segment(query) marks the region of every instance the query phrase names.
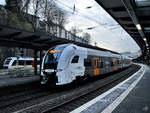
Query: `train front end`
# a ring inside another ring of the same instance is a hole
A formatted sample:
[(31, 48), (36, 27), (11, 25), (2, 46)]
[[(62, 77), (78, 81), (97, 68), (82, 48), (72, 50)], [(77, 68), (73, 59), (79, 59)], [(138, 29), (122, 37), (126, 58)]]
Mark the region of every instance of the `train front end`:
[(50, 48), (46, 54), (43, 59), (42, 65), (41, 78), (41, 84), (45, 84), (51, 85), (53, 86), (54, 84), (55, 86), (58, 81), (57, 73), (62, 71), (62, 69), (58, 69), (58, 65), (59, 59), (64, 49), (67, 45), (63, 45), (61, 46), (57, 46)]

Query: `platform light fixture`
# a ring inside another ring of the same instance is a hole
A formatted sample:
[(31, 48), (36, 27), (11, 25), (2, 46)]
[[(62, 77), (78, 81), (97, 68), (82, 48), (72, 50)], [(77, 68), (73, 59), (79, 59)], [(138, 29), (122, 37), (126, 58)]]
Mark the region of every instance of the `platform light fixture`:
[(150, 0), (135, 0), (135, 3), (137, 7), (145, 7), (150, 6)]
[(145, 41), (147, 41), (147, 39), (145, 38), (142, 39)]
[(136, 28), (139, 30), (143, 30), (142, 29), (140, 24), (136, 24)]

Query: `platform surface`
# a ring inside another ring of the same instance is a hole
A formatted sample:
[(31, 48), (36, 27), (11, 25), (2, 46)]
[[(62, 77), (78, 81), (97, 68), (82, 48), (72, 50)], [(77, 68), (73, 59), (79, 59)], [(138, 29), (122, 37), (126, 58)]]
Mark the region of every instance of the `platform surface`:
[(141, 65), (141, 69), (136, 73), (130, 77), (126, 80), (122, 82), (113, 88), (109, 90), (108, 91), (92, 100), (76, 109), (71, 112), (72, 113), (150, 113), (150, 69), (148, 66), (144, 65), (138, 64)]
[(150, 113), (150, 67), (149, 70), (146, 71), (144, 75), (139, 82), (135, 87), (123, 101), (119, 105), (112, 113)]
[(38, 75), (29, 75), (31, 76), (21, 77), (1, 77), (0, 80), (0, 88), (11, 86), (23, 85), (26, 84), (38, 81), (40, 80), (40, 76)]

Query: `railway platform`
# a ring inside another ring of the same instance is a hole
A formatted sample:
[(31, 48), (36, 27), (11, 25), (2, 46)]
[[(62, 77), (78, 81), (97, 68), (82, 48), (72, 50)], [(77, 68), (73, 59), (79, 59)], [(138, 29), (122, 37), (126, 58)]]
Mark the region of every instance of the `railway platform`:
[(7, 76), (4, 75), (2, 76), (0, 76), (0, 88), (12, 86), (23, 85), (28, 84), (34, 82), (36, 82), (40, 80), (40, 76), (38, 75), (32, 75), (21, 77), (14, 77), (6, 75)]
[(149, 67), (145, 65), (140, 65), (142, 66), (140, 70), (126, 80), (122, 82), (113, 88), (109, 90), (101, 95), (92, 100), (81, 106), (69, 113), (150, 113), (150, 73), (150, 69)]

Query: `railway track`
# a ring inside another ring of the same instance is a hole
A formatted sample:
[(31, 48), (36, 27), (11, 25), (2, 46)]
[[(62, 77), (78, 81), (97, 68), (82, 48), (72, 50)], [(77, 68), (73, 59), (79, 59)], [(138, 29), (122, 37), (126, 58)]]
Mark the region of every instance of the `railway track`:
[(94, 90), (89, 90), (86, 92), (71, 99), (67, 101), (65, 101), (65, 102), (53, 107), (53, 108), (46, 111), (43, 113), (68, 113), (72, 111), (82, 105), (91, 100), (100, 95), (109, 89), (113, 87), (130, 76), (132, 75), (139, 70), (139, 69), (138, 65), (135, 69), (136, 70), (130, 69), (132, 68), (128, 69), (125, 73), (124, 72), (122, 76), (118, 76), (118, 74), (114, 75), (113, 79), (112, 77), (108, 77), (106, 80), (105, 78), (103, 82), (102, 80), (100, 84), (97, 84), (98, 86), (94, 88), (92, 89)]
[(137, 71), (140, 67), (136, 65), (132, 65), (131, 67), (119, 73), (117, 73), (112, 76), (108, 76), (102, 79), (97, 80), (95, 81), (89, 82), (86, 84), (82, 84), (81, 86), (75, 87), (71, 89), (65, 91), (49, 90), (44, 90), (37, 85), (37, 88), (36, 86), (32, 87), (35, 89), (29, 88), (24, 88), (27, 90), (18, 90), (19, 92), (12, 91), (13, 93), (6, 94), (6, 96), (4, 92), (0, 97), (0, 112), (5, 113), (12, 112), (16, 113), (20, 113), (23, 112), (28, 113), (33, 112), (31, 113), (43, 112), (48, 113), (52, 112), (60, 113), (66, 112), (64, 113), (71, 111), (76, 108), (92, 99), (101, 94), (112, 87), (119, 83), (130, 76)]

